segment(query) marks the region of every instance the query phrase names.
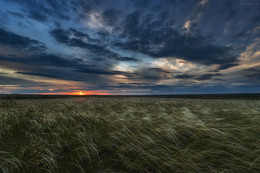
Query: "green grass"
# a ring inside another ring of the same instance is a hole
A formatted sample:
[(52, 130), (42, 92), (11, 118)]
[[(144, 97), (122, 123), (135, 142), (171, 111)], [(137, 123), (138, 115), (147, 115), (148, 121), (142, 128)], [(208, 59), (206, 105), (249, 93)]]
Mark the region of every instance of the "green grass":
[(46, 172), (77, 173), (81, 172), (92, 173), (117, 173), (121, 172), (138, 173), (155, 173), (159, 172), (172, 173), (187, 173), (191, 172), (206, 173), (241, 173), (245, 172), (260, 173), (260, 100), (202, 99), (190, 99), (126, 97), (105, 98), (86, 97), (84, 98), (77, 98), (21, 100), (0, 100), (0, 172), (18, 172), (35, 173)]

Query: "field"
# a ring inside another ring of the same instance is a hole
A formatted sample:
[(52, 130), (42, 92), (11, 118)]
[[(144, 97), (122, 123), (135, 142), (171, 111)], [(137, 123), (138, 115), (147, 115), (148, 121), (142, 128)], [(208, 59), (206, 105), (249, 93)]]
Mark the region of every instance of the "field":
[(77, 173), (81, 172), (92, 173), (155, 173), (159, 172), (168, 173), (244, 173), (260, 173), (260, 100), (248, 99), (200, 99), (142, 97), (80, 97), (76, 98), (28, 99), (0, 99), (0, 172), (6, 173), (13, 172), (39, 173), (44, 172)]

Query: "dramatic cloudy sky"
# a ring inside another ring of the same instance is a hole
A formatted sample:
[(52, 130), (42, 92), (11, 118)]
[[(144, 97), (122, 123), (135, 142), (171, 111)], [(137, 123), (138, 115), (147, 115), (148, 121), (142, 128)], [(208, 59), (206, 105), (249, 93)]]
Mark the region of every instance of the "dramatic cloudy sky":
[(0, 94), (11, 93), (17, 93), (21, 94), (28, 93), (70, 94), (74, 93), (97, 94), (177, 94), (200, 93), (239, 93), (260, 92), (260, 0), (254, 0), (65, 0), (0, 0)]

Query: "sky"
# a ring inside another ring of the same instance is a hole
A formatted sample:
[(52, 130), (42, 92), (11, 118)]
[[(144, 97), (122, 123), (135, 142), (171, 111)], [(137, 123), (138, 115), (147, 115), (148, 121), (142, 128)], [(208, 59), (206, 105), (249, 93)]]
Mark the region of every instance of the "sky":
[(0, 0), (0, 94), (37, 94), (124, 95), (177, 94), (250, 93), (260, 93), (260, 0), (255, 0), (65, 0)]

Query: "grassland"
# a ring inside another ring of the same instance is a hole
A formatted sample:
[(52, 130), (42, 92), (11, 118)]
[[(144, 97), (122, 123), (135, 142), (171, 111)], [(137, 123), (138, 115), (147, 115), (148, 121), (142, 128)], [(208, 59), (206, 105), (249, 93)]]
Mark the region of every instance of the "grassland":
[(92, 173), (155, 173), (159, 172), (168, 173), (232, 173), (242, 173), (246, 172), (255, 173), (260, 173), (260, 100), (218, 99), (188, 99), (140, 97), (118, 97), (112, 98), (84, 97), (84, 98), (40, 99), (0, 100), (0, 173), (17, 172), (36, 173), (45, 172), (76, 173), (81, 172)]

